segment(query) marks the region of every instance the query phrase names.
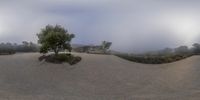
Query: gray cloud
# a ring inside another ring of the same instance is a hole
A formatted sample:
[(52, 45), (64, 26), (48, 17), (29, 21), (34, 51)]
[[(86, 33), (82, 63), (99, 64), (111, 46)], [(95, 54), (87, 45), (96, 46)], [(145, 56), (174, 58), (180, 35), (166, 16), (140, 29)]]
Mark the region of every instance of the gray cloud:
[[(76, 37), (73, 41), (73, 43), (97, 44), (104, 40), (110, 41), (114, 42), (113, 43), (112, 49), (123, 51), (135, 52), (139, 52), (149, 50), (153, 50), (160, 49), (166, 47), (174, 47), (180, 45), (190, 45), (194, 42), (200, 42), (200, 37), (198, 27), (194, 36), (193, 32), (194, 28), (191, 28), (191, 33), (188, 30), (181, 29), (185, 31), (189, 33), (177, 33), (182, 30), (180, 29), (185, 27), (191, 27), (186, 25), (184, 27), (180, 24), (186, 20), (186, 22), (182, 24), (193, 24), (191, 20), (195, 20), (195, 25), (198, 26), (200, 22), (198, 18), (200, 9), (199, 5), (200, 3), (199, 1), (183, 1), (167, 0), (169, 1), (159, 0), (154, 1), (148, 0), (126, 0), (122, 1), (118, 0), (31, 0), (17, 0), (13, 1), (5, 0), (0, 2), (0, 41), (3, 42), (7, 41), (14, 42), (20, 42), (24, 40), (37, 42), (36, 32), (37, 34), (41, 28), (48, 24), (60, 24), (64, 26), (72, 33), (76, 34)], [(178, 18), (186, 18), (179, 21)], [(176, 31), (172, 29), (179, 29)], [(186, 35), (190, 34), (192, 36)]]

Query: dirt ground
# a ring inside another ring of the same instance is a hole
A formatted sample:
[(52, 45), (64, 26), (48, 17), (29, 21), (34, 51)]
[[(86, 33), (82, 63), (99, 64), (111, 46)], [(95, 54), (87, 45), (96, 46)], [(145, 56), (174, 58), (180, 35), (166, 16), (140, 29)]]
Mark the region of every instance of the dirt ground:
[(66, 63), (62, 64), (54, 64), (43, 62), (39, 62), (37, 58), (41, 55), (37, 53), (23, 53), (25, 54), (6, 55), (0, 56), (0, 100), (200, 100), (200, 56), (194, 56), (178, 62), (168, 64), (156, 65), (139, 64), (137, 63), (127, 61), (112, 55), (105, 55), (83, 54), (75, 54), (82, 57), (82, 61), (74, 66), (71, 66)]

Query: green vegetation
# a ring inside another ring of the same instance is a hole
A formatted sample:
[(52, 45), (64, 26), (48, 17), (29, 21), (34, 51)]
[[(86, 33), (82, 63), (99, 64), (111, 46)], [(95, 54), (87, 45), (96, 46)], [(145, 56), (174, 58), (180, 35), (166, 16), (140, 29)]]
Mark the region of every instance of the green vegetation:
[(44, 28), (43, 28), (39, 34), (37, 34), (38, 38), (39, 38), (38, 43), (41, 44), (40, 51), (42, 53), (48, 53), (48, 51), (52, 51), (56, 54), (53, 54), (45, 56), (45, 55), (40, 57), (39, 59), (40, 61), (44, 60), (48, 62), (54, 63), (58, 63), (67, 62), (71, 65), (75, 64), (81, 61), (81, 57), (77, 57), (70, 54), (64, 54), (66, 53), (59, 54), (60, 51), (69, 50), (67, 51), (71, 52), (72, 48), (70, 43), (71, 41), (75, 36), (74, 34), (69, 34), (69, 32), (61, 26), (59, 25), (54, 26), (50, 25), (48, 25)]
[[(39, 52), (45, 54), (49, 52), (54, 52), (54, 54), (46, 55), (41, 56), (39, 59), (40, 61), (44, 60), (48, 62), (57, 63), (67, 62), (72, 65), (77, 63), (81, 61), (81, 57), (77, 57), (73, 55), (71, 55), (72, 48), (71, 43), (72, 39), (75, 38), (75, 34), (70, 34), (65, 28), (59, 25), (55, 25), (55, 26), (51, 25), (47, 25), (46, 27), (41, 29), (41, 30), (37, 35), (40, 46), (31, 42), (28, 42), (24, 41), (19, 45), (15, 43), (16, 44), (6, 43), (1, 43), (0, 46), (0, 55), (2, 55), (13, 54), (17, 52)], [(200, 44), (196, 43), (194, 43), (192, 48), (188, 48), (187, 46), (181, 46), (173, 49), (169, 48), (166, 48), (162, 50), (156, 51), (147, 52), (142, 54), (127, 54), (115, 53), (116, 56), (132, 61), (141, 63), (152, 64), (156, 64), (169, 63), (173, 62), (189, 57), (193, 55), (199, 55), (200, 53)], [(112, 43), (113, 42), (103, 41), (102, 44), (98, 45), (88, 45), (82, 46), (75, 48), (73, 48), (73, 51), (80, 52), (84, 52), (96, 54), (110, 54), (109, 48), (111, 47)], [(68, 54), (64, 53), (59, 53), (60, 51), (64, 51), (67, 50), (70, 52)]]
[(199, 55), (200, 53), (200, 44), (196, 43), (194, 44), (193, 45), (192, 51), (195, 55)]
[(107, 50), (111, 47), (112, 43), (112, 42), (103, 41), (101, 46), (105, 54), (106, 52), (107, 54)]
[(75, 56), (74, 56), (70, 54), (60, 53), (62, 54), (54, 55), (56, 54), (46, 55), (48, 56), (42, 55), (44, 56), (39, 57), (39, 61), (45, 60), (47, 62), (59, 64), (65, 62), (70, 63), (68, 64), (73, 65), (81, 61), (81, 57)]
[(192, 48), (188, 48), (187, 46), (181, 46), (174, 49), (168, 48), (166, 48), (162, 50), (150, 52), (145, 53), (141, 54), (119, 54), (121, 53), (115, 54), (115, 55), (119, 57), (123, 58), (127, 60), (140, 63), (151, 64), (158, 64), (169, 63), (184, 59), (193, 55), (199, 55), (200, 53), (200, 44), (196, 43), (195, 43)]
[(122, 54), (117, 54), (116, 56), (126, 59), (130, 61), (141, 63), (150, 64), (158, 64), (169, 63), (181, 60), (191, 56), (193, 55), (179, 55), (181, 54), (173, 55), (159, 56), (146, 56), (148, 55), (144, 56), (139, 56), (135, 55), (134, 57), (134, 55)]
[(0, 46), (0, 55), (6, 55), (13, 54), (17, 52), (38, 52), (39, 50), (39, 46), (38, 45), (31, 42), (29, 42), (23, 41), (22, 44), (18, 44), (14, 43), (15, 44), (9, 43), (1, 43)]
[(57, 54), (58, 56), (59, 51), (67, 49), (70, 53), (72, 49), (70, 42), (71, 42), (71, 40), (76, 36), (73, 34), (69, 34), (68, 31), (61, 26), (59, 25), (54, 26), (50, 25), (48, 25), (44, 28), (43, 28), (39, 34), (37, 34), (38, 38), (39, 38), (38, 43), (41, 44), (40, 52), (43, 53), (47, 53), (49, 51), (53, 50), (56, 56)]

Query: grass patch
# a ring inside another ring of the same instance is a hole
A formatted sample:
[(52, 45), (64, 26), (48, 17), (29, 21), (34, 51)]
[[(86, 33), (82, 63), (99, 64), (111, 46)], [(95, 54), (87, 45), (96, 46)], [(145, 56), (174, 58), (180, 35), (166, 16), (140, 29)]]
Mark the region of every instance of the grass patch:
[(56, 56), (55, 54), (47, 55), (48, 56), (44, 55), (40, 57), (39, 56), (39, 61), (45, 60), (47, 62), (59, 64), (65, 62), (70, 63), (68, 64), (72, 65), (76, 64), (81, 61), (81, 57), (77, 56), (76, 56), (69, 54), (61, 53), (63, 54), (59, 54)]

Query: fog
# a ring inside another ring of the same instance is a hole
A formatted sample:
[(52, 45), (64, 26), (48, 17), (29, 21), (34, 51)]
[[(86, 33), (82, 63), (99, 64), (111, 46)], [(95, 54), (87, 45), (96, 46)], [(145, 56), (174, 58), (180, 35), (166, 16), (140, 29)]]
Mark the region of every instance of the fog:
[(161, 49), (167, 47), (171, 47), (173, 48), (181, 45), (185, 45), (190, 46), (196, 42), (200, 42), (200, 31), (199, 27), (200, 21), (200, 1), (194, 0), (164, 0), (120, 0), (34, 0), (30, 1), (26, 0), (0, 0), (0, 42), (14, 42), (19, 43), (22, 41), (32, 41), (36, 43), (37, 39), (36, 35), (45, 25), (50, 24), (54, 25), (57, 24), (64, 26), (70, 32), (75, 34), (76, 38), (72, 42), (76, 44), (100, 44), (104, 40), (113, 42), (112, 49), (114, 50), (126, 52), (140, 52), (152, 50), (156, 50)]

